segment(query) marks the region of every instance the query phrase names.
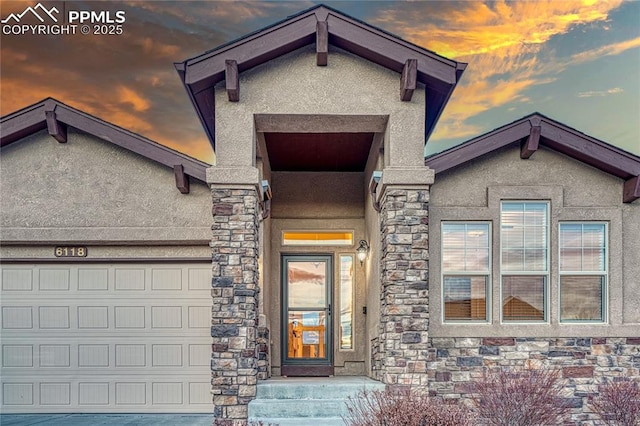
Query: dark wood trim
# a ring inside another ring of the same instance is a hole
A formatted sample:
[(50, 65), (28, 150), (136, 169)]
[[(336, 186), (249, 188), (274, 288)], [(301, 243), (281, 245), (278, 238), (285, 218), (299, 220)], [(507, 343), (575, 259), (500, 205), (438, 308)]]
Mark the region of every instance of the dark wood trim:
[(2, 134), (2, 147), (17, 141), (38, 131), (48, 128), (46, 111), (55, 112), (55, 120), (58, 124), (74, 128), (121, 147), (173, 169), (174, 165), (179, 164), (183, 165), (185, 173), (201, 181), (206, 183), (206, 170), (209, 166), (208, 164), (193, 158), (110, 123), (68, 106), (52, 98), (48, 98), (40, 102), (8, 115), (0, 118), (0, 127)]
[(228, 98), (229, 102), (239, 102), (239, 80), (238, 65), (237, 61), (233, 60), (225, 60), (225, 81)]
[(527, 122), (517, 122), (473, 139), (443, 152), (427, 158), (424, 163), (438, 174), (473, 160), (483, 155), (510, 144), (521, 140), (529, 135), (530, 131), (530, 124)]
[(240, 72), (258, 65), (309, 44), (315, 41), (317, 18), (312, 14), (304, 16), (297, 16), (225, 45), (204, 54), (185, 61), (185, 83), (192, 87), (194, 91), (198, 91), (202, 88), (212, 86), (224, 79), (225, 59), (231, 57), (238, 62)]
[(327, 365), (282, 365), (281, 368), (281, 375), (291, 377), (325, 377), (334, 375), (334, 367)]
[(184, 172), (184, 167), (180, 164), (174, 166), (174, 173), (176, 182), (176, 186), (179, 191), (184, 194), (188, 194), (190, 191), (190, 186), (189, 177)]
[[(318, 5), (270, 26), (183, 62), (174, 65), (195, 108), (211, 144), (215, 151), (215, 131), (213, 119), (215, 115), (214, 104), (198, 99), (198, 95), (204, 91), (213, 91), (214, 86), (225, 78), (226, 66), (224, 62), (225, 58), (233, 57), (238, 63), (239, 73), (315, 42), (317, 51), (317, 64), (321, 66), (328, 62), (328, 43), (401, 74), (407, 58), (417, 59), (417, 81), (425, 85), (427, 104), (425, 108), (425, 143), (430, 135), (461, 76), (467, 64), (451, 60), (401, 39), (396, 36), (355, 19), (324, 5)], [(327, 26), (327, 44), (326, 55), (324, 48), (324, 22)]]
[(526, 154), (533, 149), (533, 141), (537, 133), (536, 127), (540, 127), (540, 134), (538, 138), (538, 144), (559, 152), (626, 181), (627, 195), (624, 200), (633, 200), (637, 191), (634, 178), (640, 175), (640, 157), (577, 131), (563, 124), (537, 113), (528, 116), (485, 134), (443, 152), (427, 158), (424, 164), (440, 173), (474, 160), (486, 154), (501, 148), (528, 138), (522, 151)]
[(328, 48), (329, 42), (328, 27), (328, 23), (325, 21), (318, 21), (316, 27), (316, 61), (318, 66), (326, 66), (328, 63)]
[(69, 263), (211, 263), (213, 258), (207, 257), (189, 257), (179, 258), (181, 257), (153, 258), (97, 258), (75, 257), (69, 257), (63, 258), (0, 258), (0, 264), (31, 264), (39, 263), (46, 264)]
[(400, 98), (402, 102), (411, 101), (413, 93), (417, 86), (417, 59), (407, 59), (404, 65), (401, 76), (400, 83)]
[(630, 203), (640, 198), (640, 176), (636, 176), (636, 177), (629, 179), (624, 183), (623, 190), (623, 203)]
[(60, 143), (67, 143), (67, 130), (65, 125), (61, 123), (56, 119), (56, 115), (55, 111), (45, 111), (45, 117), (47, 125), (48, 133), (55, 139)]
[(640, 161), (639, 157), (606, 143), (579, 132), (552, 120), (546, 119), (542, 122), (541, 135), (541, 142), (547, 146), (613, 175), (625, 179), (640, 175)]
[(541, 130), (541, 128), (538, 124), (538, 126), (532, 126), (531, 128), (530, 135), (522, 146), (520, 155), (521, 159), (527, 159), (531, 157), (534, 152), (538, 150)]
[(329, 24), (330, 43), (396, 72), (401, 73), (407, 58), (417, 58), (418, 80), (424, 83), (444, 88), (458, 83), (457, 70), (458, 62), (445, 58), (416, 45), (410, 43), (372, 26), (359, 22), (341, 13), (330, 13), (327, 20)]

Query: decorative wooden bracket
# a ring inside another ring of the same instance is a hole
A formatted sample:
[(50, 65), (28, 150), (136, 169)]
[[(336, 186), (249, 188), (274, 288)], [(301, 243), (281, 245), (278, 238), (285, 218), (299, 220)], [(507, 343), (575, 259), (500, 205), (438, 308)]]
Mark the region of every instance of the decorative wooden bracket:
[(239, 102), (239, 79), (238, 66), (237, 61), (233, 60), (225, 60), (226, 68), (225, 74), (226, 88), (228, 96), (228, 100), (231, 102)]
[(400, 97), (401, 101), (411, 101), (413, 93), (417, 86), (417, 59), (407, 59), (404, 65), (401, 77), (400, 93)]
[(184, 173), (183, 165), (179, 164), (174, 166), (174, 171), (176, 183), (176, 186), (179, 191), (184, 194), (188, 194), (190, 191), (190, 187), (189, 176)]
[(65, 124), (60, 122), (57, 120), (55, 110), (45, 111), (45, 114), (48, 132), (50, 135), (60, 143), (67, 143), (67, 128)]
[(521, 159), (527, 159), (531, 157), (535, 151), (537, 151), (539, 147), (539, 142), (541, 131), (541, 125), (532, 126), (530, 131), (530, 135), (522, 146), (520, 155)]
[(640, 176), (636, 176), (632, 178), (625, 181), (623, 188), (623, 203), (630, 203), (640, 198)]
[(328, 62), (328, 21), (318, 21), (316, 27), (316, 44), (317, 66), (326, 66)]

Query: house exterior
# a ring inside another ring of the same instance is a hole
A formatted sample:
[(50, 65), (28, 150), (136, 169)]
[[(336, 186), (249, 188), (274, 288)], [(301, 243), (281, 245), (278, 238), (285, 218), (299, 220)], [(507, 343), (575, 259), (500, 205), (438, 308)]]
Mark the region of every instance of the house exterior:
[[(50, 99), (2, 119), (2, 203), (3, 411), (214, 411), (217, 417), (238, 421), (247, 418), (247, 404), (255, 397), (257, 382), (273, 376), (366, 375), (390, 385), (421, 385), (446, 398), (465, 398), (468, 383), (488, 366), (559, 367), (579, 421), (585, 397), (603, 377), (640, 376), (640, 297), (637, 293), (640, 270), (640, 158), (536, 113), (424, 160), (424, 145), (466, 67), (324, 6), (318, 6), (175, 66), (217, 156), (212, 168)], [(83, 257), (67, 257), (70, 250), (85, 249)], [(95, 382), (82, 372), (102, 372)], [(25, 186), (24, 171), (32, 173), (32, 184)]]

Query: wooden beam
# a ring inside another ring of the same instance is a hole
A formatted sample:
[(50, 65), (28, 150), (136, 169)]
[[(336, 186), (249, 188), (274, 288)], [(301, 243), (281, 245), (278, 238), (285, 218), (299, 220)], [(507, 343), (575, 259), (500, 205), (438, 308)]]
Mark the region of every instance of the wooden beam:
[(533, 154), (538, 149), (541, 131), (541, 126), (539, 125), (537, 126), (532, 126), (528, 137), (526, 141), (522, 146), (520, 155), (521, 159), (526, 159), (530, 158)]
[(225, 60), (226, 68), (225, 74), (226, 88), (228, 96), (228, 100), (231, 102), (239, 102), (239, 79), (238, 66), (237, 61), (233, 60)]
[(400, 96), (401, 101), (411, 101), (413, 93), (417, 86), (417, 59), (406, 59), (401, 75)]
[(183, 165), (179, 164), (174, 166), (174, 171), (176, 183), (176, 186), (179, 191), (184, 194), (188, 194), (190, 191), (189, 176), (184, 173)]
[(636, 176), (632, 178), (625, 181), (623, 189), (623, 203), (630, 203), (640, 198), (640, 176)]
[(57, 120), (55, 110), (45, 111), (45, 114), (48, 132), (50, 135), (60, 143), (67, 143), (67, 129), (65, 125)]
[(327, 21), (318, 21), (316, 27), (316, 44), (317, 66), (326, 66), (328, 62), (328, 25)]

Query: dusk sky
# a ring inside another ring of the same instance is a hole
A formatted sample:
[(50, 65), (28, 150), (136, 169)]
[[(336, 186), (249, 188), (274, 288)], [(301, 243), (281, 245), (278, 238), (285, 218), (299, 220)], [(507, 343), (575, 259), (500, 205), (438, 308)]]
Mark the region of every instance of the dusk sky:
[[(400, 2), (378, 1), (322, 2), (332, 7), (446, 57), (470, 63), (427, 145), (427, 154), (437, 152), (536, 111), (594, 137), (640, 155), (640, 1), (552, 1), (487, 2), (475, 1), (422, 1)], [(55, 6), (61, 10), (124, 11), (126, 17), (121, 35), (42, 35), (2, 34), (0, 48), (0, 115), (5, 115), (48, 97), (53, 97), (67, 104), (207, 162), (213, 162), (212, 151), (173, 65), (318, 4), (311, 1), (269, 1), (251, 2), (229, 1), (135, 1), (121, 2), (41, 1), (47, 9)], [(19, 13), (38, 2), (16, 2), (1, 0), (0, 15), (4, 21), (11, 13)]]

